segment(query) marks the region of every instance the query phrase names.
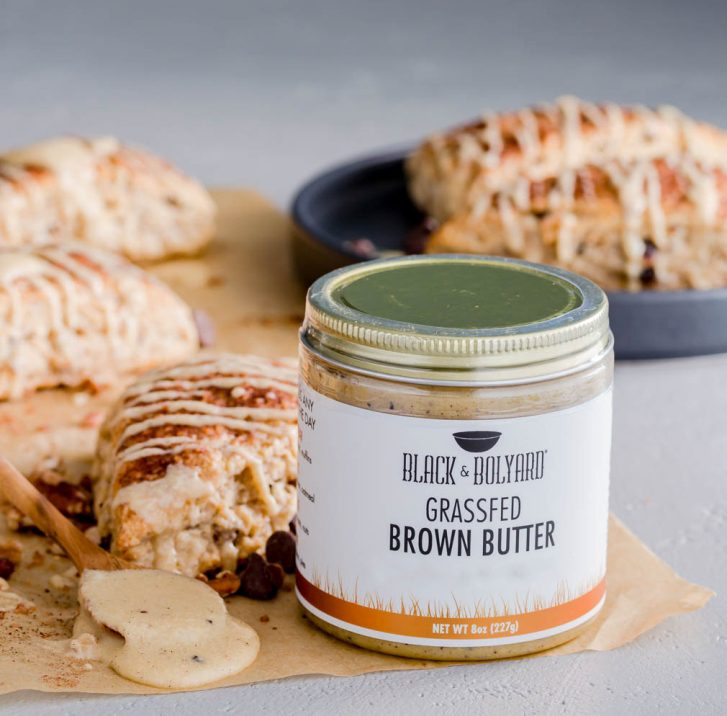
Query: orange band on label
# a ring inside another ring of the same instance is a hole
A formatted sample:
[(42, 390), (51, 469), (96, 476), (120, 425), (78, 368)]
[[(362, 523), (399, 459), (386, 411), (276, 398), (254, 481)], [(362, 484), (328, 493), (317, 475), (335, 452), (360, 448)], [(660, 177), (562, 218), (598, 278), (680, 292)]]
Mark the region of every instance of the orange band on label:
[(296, 577), (296, 585), (299, 593), (308, 603), (327, 615), (350, 624), (375, 631), (409, 637), (441, 639), (499, 639), (509, 636), (537, 633), (567, 624), (587, 614), (599, 604), (605, 593), (605, 578), (589, 591), (577, 598), (552, 607), (525, 613), (494, 617), (468, 618), (435, 617), (401, 614), (372, 608), (341, 599), (323, 591), (311, 583), (298, 573)]

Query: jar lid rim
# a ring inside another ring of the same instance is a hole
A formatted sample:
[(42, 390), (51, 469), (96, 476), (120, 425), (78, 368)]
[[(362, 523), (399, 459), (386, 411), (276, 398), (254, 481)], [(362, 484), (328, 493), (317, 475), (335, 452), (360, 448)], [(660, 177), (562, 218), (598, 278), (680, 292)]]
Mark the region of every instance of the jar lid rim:
[[(465, 372), (566, 361), (573, 365), (585, 362), (609, 340), (608, 301), (604, 291), (587, 279), (562, 269), (508, 258), (464, 255), (437, 255), (401, 257), (378, 260), (339, 269), (320, 278), (309, 289), (303, 330), (310, 343), (336, 355), (337, 360), (349, 355), (355, 363), (371, 361), (379, 367), (389, 364), (394, 372), (406, 369)], [(529, 272), (561, 281), (578, 293), (580, 301), (568, 310), (545, 320), (487, 328), (457, 328), (408, 323), (365, 313), (340, 300), (340, 287), (366, 276), (392, 268), (430, 263), (448, 263), (465, 262), (471, 265)]]

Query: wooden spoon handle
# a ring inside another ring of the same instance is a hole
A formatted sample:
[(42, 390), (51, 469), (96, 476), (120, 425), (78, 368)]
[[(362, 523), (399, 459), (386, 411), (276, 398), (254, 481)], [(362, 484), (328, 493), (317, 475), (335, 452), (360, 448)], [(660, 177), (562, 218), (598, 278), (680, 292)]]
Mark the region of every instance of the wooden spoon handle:
[(8, 501), (33, 521), (35, 525), (64, 548), (79, 571), (87, 568), (98, 569), (110, 569), (119, 568), (118, 561), (101, 548), (94, 544), (79, 530), (9, 462), (0, 455), (0, 490)]

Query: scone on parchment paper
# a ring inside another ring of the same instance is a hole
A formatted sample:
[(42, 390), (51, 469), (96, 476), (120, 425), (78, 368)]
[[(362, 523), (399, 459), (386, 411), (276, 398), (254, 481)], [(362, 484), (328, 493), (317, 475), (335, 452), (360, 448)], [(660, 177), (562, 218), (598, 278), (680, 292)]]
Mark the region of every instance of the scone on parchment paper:
[(191, 309), (162, 282), (117, 255), (82, 244), (0, 249), (0, 399), (16, 398), (36, 389), (60, 386), (76, 387), (86, 385), (98, 386), (113, 383), (125, 376), (182, 360), (198, 349), (198, 334)]
[(554, 104), (511, 112), (486, 114), (481, 120), (429, 138), (407, 160), (410, 194), (417, 203), (438, 225), (423, 247), (426, 252), (496, 254), (555, 264), (583, 274), (608, 289), (662, 289), (707, 288), (727, 285), (727, 132), (689, 118), (670, 106), (657, 109), (588, 103), (574, 98), (563, 98)]
[(237, 560), (263, 548), (272, 531), (286, 530), (295, 512), (297, 432), (297, 374), (292, 361), (226, 354), (198, 357), (173, 368), (152, 371), (127, 388), (109, 414), (101, 430), (93, 472), (95, 510), (101, 535), (109, 538), (112, 552), (139, 565), (177, 571), (192, 577), (217, 568), (236, 570)]
[(121, 253), (134, 261), (162, 259), (169, 256), (194, 254), (203, 248), (213, 236), (216, 210), (212, 198), (202, 186), (158, 157), (143, 150), (129, 147), (112, 138), (89, 139), (61, 137), (0, 154), (0, 246), (14, 246), (81, 241)]

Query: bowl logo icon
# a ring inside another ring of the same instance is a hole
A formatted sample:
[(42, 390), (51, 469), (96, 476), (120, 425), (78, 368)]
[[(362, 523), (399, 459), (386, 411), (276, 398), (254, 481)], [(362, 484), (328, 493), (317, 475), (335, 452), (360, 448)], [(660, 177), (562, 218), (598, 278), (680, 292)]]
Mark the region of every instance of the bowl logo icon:
[(454, 432), (453, 437), (457, 444), (464, 450), (471, 453), (480, 453), (488, 451), (496, 445), (501, 436), (501, 432), (491, 431), (464, 431), (455, 433)]

